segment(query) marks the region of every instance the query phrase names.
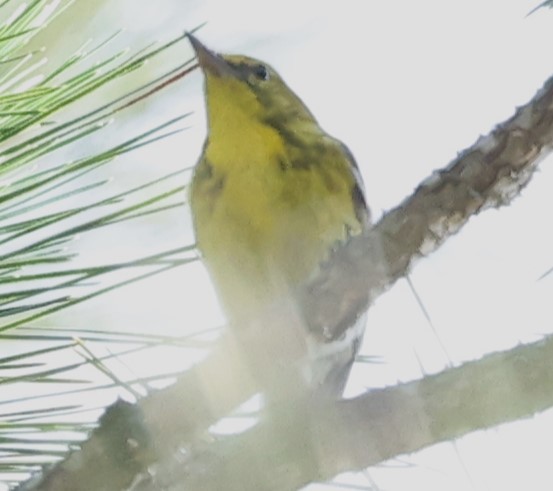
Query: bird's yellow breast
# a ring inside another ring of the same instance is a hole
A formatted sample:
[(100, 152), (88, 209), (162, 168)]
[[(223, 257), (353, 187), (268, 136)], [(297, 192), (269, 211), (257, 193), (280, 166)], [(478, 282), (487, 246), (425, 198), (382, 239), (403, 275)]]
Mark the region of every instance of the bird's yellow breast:
[[(247, 121), (236, 121), (228, 125), (226, 134), (215, 137), (212, 132), (194, 176), (191, 197), (198, 247), (209, 270), (227, 314), (232, 317), (288, 294), (300, 283), (312, 276), (321, 262), (325, 260), (334, 244), (344, 240), (348, 231), (355, 233), (361, 231), (353, 207), (351, 192), (353, 181), (350, 172), (344, 172), (344, 167), (349, 165), (342, 154), (329, 142), (328, 149), (323, 146), (320, 156), (321, 161), (305, 167), (294, 167), (292, 151), (281, 136), (273, 128)], [(248, 133), (248, 139), (243, 138), (243, 131)]]

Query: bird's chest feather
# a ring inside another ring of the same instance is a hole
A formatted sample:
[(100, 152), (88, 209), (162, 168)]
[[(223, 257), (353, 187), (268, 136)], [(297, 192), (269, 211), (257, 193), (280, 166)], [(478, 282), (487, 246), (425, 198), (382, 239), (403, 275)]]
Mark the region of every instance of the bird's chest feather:
[(211, 199), (200, 209), (195, 209), (198, 245), (210, 269), (218, 268), (219, 257), (225, 269), (235, 265), (244, 276), (252, 268), (252, 274), (279, 274), (292, 283), (306, 279), (321, 261), (325, 259), (331, 246), (345, 238), (347, 228), (352, 220), (351, 199), (347, 196), (348, 190), (345, 184), (338, 184), (330, 192), (324, 175), (307, 168), (292, 168), (286, 165), (286, 158), (281, 155), (268, 156), (262, 161), (237, 162), (231, 173), (212, 165), (211, 174), (197, 183), (195, 192), (210, 194)]

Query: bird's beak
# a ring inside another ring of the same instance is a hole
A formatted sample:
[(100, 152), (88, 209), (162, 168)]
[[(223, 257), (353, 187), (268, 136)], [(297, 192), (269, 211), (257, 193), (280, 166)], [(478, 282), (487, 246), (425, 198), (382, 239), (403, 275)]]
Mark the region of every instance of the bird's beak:
[(236, 76), (236, 70), (222, 57), (216, 53), (210, 50), (195, 37), (189, 33), (186, 34), (196, 54), (200, 66), (204, 73), (212, 74), (220, 77), (227, 76)]

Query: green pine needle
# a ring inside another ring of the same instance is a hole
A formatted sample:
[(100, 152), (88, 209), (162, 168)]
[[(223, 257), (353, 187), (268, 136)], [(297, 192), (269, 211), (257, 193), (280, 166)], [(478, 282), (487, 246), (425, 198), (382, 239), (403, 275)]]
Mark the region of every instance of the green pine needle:
[[(151, 45), (134, 53), (109, 48), (118, 32), (97, 43), (86, 42), (58, 65), (44, 74), (45, 49), (29, 49), (29, 41), (75, 1), (27, 0), (0, 0), (0, 346), (0, 385), (3, 389), (0, 405), (0, 482), (15, 483), (47, 463), (58, 460), (90, 430), (103, 407), (83, 402), (83, 394), (94, 393), (106, 403), (122, 393), (136, 398), (147, 391), (150, 384), (166, 383), (178, 372), (138, 375), (125, 365), (125, 360), (146, 350), (202, 350), (211, 344), (214, 333), (201, 333), (178, 338), (156, 335), (87, 329), (76, 331), (52, 328), (59, 314), (107, 293), (163, 273), (196, 260), (192, 245), (186, 244), (165, 250), (161, 243), (158, 249), (121, 262), (113, 261), (86, 267), (76, 265), (77, 254), (72, 242), (76, 237), (148, 217), (168, 213), (184, 205), (185, 169), (128, 188), (111, 191), (109, 176), (117, 158), (183, 131), (182, 122), (189, 114), (179, 115), (162, 124), (108, 146), (102, 136), (113, 133), (112, 121), (126, 110), (192, 69), (192, 59), (151, 81), (120, 94), (92, 109), (80, 110), (80, 102), (116, 80), (122, 80), (183, 40), (182, 34), (161, 45)], [(72, 161), (65, 156), (76, 146), (85, 153)]]

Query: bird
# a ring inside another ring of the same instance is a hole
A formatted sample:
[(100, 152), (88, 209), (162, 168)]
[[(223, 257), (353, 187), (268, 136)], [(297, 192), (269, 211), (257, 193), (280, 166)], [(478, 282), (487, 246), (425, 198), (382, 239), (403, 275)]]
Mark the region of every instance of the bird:
[[(365, 322), (363, 318), (336, 336), (313, 333), (302, 313), (297, 293), (300, 287), (316, 277), (333, 250), (354, 236), (365, 232), (371, 227), (370, 211), (365, 198), (364, 186), (357, 164), (346, 145), (323, 130), (310, 110), (269, 64), (247, 56), (220, 54), (208, 48), (193, 35), (187, 33), (203, 75), (207, 122), (207, 134), (200, 157), (194, 169), (189, 196), (197, 248), (206, 267), (231, 330), (240, 337), (243, 326), (258, 318), (256, 338), (262, 347), (247, 347), (258, 355), (253, 357), (286, 373), (285, 379), (297, 377), (306, 390), (327, 394), (336, 399), (341, 398), (349, 373), (363, 336)], [(290, 308), (288, 314), (282, 316), (272, 308), (284, 305)], [(294, 332), (283, 327), (293, 317)], [(295, 355), (288, 360), (282, 354), (294, 351)], [(286, 344), (293, 337), (296, 344)]]

